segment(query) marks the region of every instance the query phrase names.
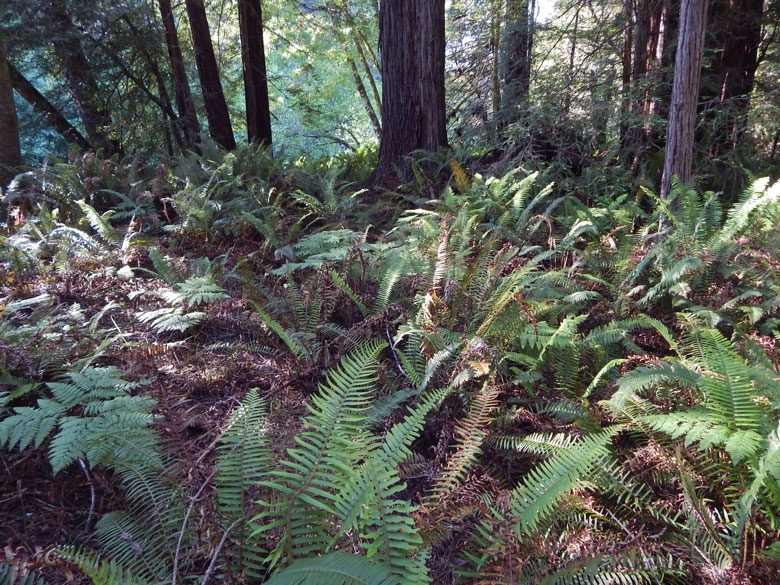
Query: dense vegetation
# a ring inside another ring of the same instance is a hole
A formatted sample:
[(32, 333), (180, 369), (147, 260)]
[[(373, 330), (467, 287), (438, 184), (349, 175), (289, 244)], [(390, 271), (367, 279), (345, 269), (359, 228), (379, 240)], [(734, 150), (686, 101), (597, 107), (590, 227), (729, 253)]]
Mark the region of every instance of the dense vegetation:
[[(403, 19), (405, 1), (368, 1), (266, 2), (236, 2), (6, 1), (1, 29), (0, 94), (12, 89), (20, 153), (5, 158), (0, 248), (0, 584), (90, 583), (103, 584), (211, 583), (328, 584), (771, 584), (780, 581), (780, 223), (777, 2), (712, 2), (701, 48), (700, 89), (693, 97), (689, 177), (666, 146), (679, 93), (672, 31), (685, 39), (682, 14), (700, 1), (559, 3), (550, 21), (540, 21), (528, 0), (467, 0), (416, 5), (415, 19)], [(198, 5), (204, 9), (230, 129), (218, 128), (205, 83), (196, 29)], [(94, 83), (92, 96), (73, 85), (73, 54)], [(252, 18), (265, 24), (265, 48), (247, 32)], [(420, 38), (441, 49), (442, 60), (421, 58)], [(171, 21), (179, 28), (181, 70), (170, 46)], [(438, 76), (446, 103), (419, 85)], [(438, 16), (445, 16), (447, 47), (436, 41)], [(247, 74), (255, 48), (265, 65)], [(45, 116), (29, 82), (52, 108)], [(417, 120), (434, 129), (411, 137)], [(407, 25), (413, 36), (387, 35)]]

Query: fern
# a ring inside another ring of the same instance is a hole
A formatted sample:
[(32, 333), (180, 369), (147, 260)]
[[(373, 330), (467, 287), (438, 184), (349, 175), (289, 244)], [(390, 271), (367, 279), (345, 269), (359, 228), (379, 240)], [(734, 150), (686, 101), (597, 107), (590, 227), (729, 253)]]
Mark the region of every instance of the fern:
[[(54, 429), (59, 428), (51, 443), (49, 457), (55, 474), (68, 465), (83, 457), (93, 466), (127, 451), (127, 442), (131, 441), (141, 446), (152, 445), (157, 437), (148, 427), (154, 418), (150, 411), (156, 402), (147, 398), (130, 396), (127, 391), (135, 386), (121, 378), (119, 370), (114, 367), (97, 368), (91, 367), (82, 372), (69, 372), (67, 382), (47, 383), (53, 398), (37, 400), (37, 407), (16, 407), (11, 415), (0, 422), (0, 444), (23, 449), (32, 444), (38, 448)], [(83, 409), (82, 416), (68, 415), (76, 407)]]
[(97, 552), (80, 549), (68, 546), (57, 550), (57, 556), (71, 563), (84, 575), (89, 578), (94, 585), (147, 585), (148, 581), (135, 576), (112, 560), (106, 561), (101, 559)]
[(587, 480), (593, 471), (603, 465), (611, 456), (607, 447), (613, 435), (619, 431), (621, 427), (614, 427), (605, 431), (588, 436), (557, 453), (550, 459), (531, 471), (525, 478), (520, 486), (513, 491), (513, 496), (515, 512), (520, 519), (520, 524), (524, 532), (532, 531), (540, 521), (553, 512), (563, 496)]
[(279, 493), (281, 499), (277, 504), (267, 503), (269, 510), (255, 517), (254, 522), (270, 521), (256, 529), (256, 535), (277, 527), (285, 530), (276, 550), (268, 560), (274, 561), (281, 557), (288, 563), (299, 557), (326, 551), (330, 541), (327, 518), (335, 513), (333, 508), (338, 493), (351, 476), (350, 465), (361, 457), (366, 448), (367, 435), (361, 424), (368, 412), (379, 352), (385, 347), (385, 342), (370, 342), (344, 358), (336, 369), (330, 371), (326, 382), (320, 385), (320, 394), (314, 398), (306, 424), (309, 429), (297, 438), (298, 448), (288, 450), (289, 459), (283, 463), (287, 470), (271, 472), (274, 479), (261, 484)]
[(183, 308), (179, 307), (165, 307), (158, 309), (138, 312), (136, 316), (141, 323), (148, 323), (156, 330), (161, 333), (172, 331), (183, 332), (201, 323), (206, 314), (201, 311), (197, 311), (185, 312)]
[(343, 552), (337, 552), (322, 556), (298, 560), (287, 568), (279, 572), (266, 582), (266, 585), (398, 585), (398, 579), (392, 576), (386, 567), (372, 562), (363, 557)]
[(267, 401), (259, 397), (257, 390), (253, 388), (247, 395), (241, 405), (234, 410), (218, 447), (219, 455), (216, 463), (218, 472), (215, 478), (217, 493), (217, 511), (220, 517), (223, 530), (237, 522), (231, 533), (235, 545), (226, 552), (229, 566), (233, 571), (253, 579), (261, 579), (265, 573), (262, 567), (263, 552), (249, 536), (250, 528), (249, 524), (250, 496), (252, 487), (261, 481), (271, 469), (271, 458), (268, 439), (265, 433), (265, 418), (267, 411)]
[(189, 307), (204, 304), (211, 304), (219, 300), (229, 298), (225, 290), (214, 282), (213, 276), (209, 275), (205, 276), (193, 276), (182, 282), (176, 284), (176, 290), (163, 292), (160, 296), (167, 302), (172, 305), (183, 305)]
[(437, 500), (452, 492), (465, 478), (466, 474), (470, 471), (481, 452), (481, 446), (487, 434), (486, 428), (492, 420), (492, 414), (498, 407), (498, 389), (487, 382), (474, 398), (465, 419), (456, 423), (455, 431), (458, 438), (456, 450), (449, 459), (445, 468), (437, 478), (431, 490), (432, 498)]

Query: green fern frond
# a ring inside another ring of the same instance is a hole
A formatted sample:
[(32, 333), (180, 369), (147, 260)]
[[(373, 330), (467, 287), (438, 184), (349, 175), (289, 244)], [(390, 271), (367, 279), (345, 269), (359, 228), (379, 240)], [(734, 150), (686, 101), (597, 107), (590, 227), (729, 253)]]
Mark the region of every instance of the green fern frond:
[(562, 450), (530, 472), (524, 479), (521, 485), (513, 491), (514, 509), (520, 520), (520, 524), (524, 532), (532, 531), (540, 521), (550, 514), (565, 495), (583, 482), (588, 480), (594, 470), (601, 466), (612, 457), (608, 448), (612, 436), (620, 431), (621, 427), (614, 427), (602, 432), (587, 436), (570, 447)]
[(101, 215), (91, 206), (82, 199), (76, 202), (84, 214), (86, 219), (95, 232), (108, 243), (117, 243), (117, 238), (114, 229), (109, 220), (116, 211), (110, 210)]
[(94, 585), (147, 585), (149, 582), (139, 577), (135, 576), (113, 560), (103, 560), (97, 552), (68, 546), (57, 549), (57, 556), (73, 564), (81, 573), (89, 578)]
[(175, 331), (182, 332), (201, 323), (206, 314), (201, 311), (193, 311), (185, 313), (183, 308), (179, 307), (164, 307), (159, 309), (139, 312), (136, 316), (141, 323), (148, 323), (157, 331), (161, 333), (171, 331)]
[(176, 290), (163, 292), (160, 296), (168, 303), (172, 305), (179, 304), (189, 307), (204, 304), (211, 304), (222, 299), (230, 298), (225, 289), (215, 283), (213, 276), (208, 275), (204, 276), (193, 276), (184, 281), (176, 284)]
[(301, 360), (305, 358), (312, 358), (311, 353), (307, 347), (299, 341), (290, 335), (283, 329), (282, 325), (261, 309), (259, 305), (250, 299), (249, 302), (255, 309), (263, 323), (277, 335), (281, 339), (294, 355), (296, 359)]
[(49, 582), (43, 577), (39, 577), (36, 573), (32, 572), (28, 573), (25, 575), (19, 574), (17, 567), (5, 562), (0, 562), (0, 585), (48, 585)]
[(399, 580), (390, 573), (389, 569), (379, 564), (371, 562), (364, 557), (344, 552), (337, 552), (322, 556), (298, 560), (290, 566), (278, 572), (267, 581), (265, 585), (399, 585)]
[(278, 493), (281, 500), (253, 519), (255, 523), (260, 523), (254, 534), (260, 534), (278, 526), (285, 530), (271, 561), (281, 556), (289, 563), (296, 558), (326, 551), (330, 541), (327, 518), (335, 514), (333, 507), (339, 492), (355, 473), (350, 467), (365, 454), (368, 439), (365, 422), (369, 413), (379, 354), (386, 345), (385, 341), (371, 341), (343, 358), (337, 367), (329, 371), (325, 382), (320, 384), (320, 394), (314, 397), (305, 422), (308, 430), (296, 438), (299, 447), (287, 450), (289, 459), (283, 463), (287, 470), (271, 472), (273, 480), (262, 482), (264, 486)]
[(352, 300), (359, 309), (364, 318), (368, 318), (371, 314), (371, 313), (366, 306), (355, 293), (352, 288), (335, 270), (331, 269), (329, 272), (331, 282)]
[(262, 565), (265, 555), (249, 536), (250, 495), (252, 487), (260, 482), (272, 468), (272, 459), (265, 427), (265, 417), (267, 413), (267, 400), (260, 398), (256, 389), (252, 389), (232, 414), (218, 446), (217, 471), (215, 482), (217, 493), (217, 511), (224, 530), (238, 521), (232, 532), (235, 545), (224, 553), (232, 570), (253, 579), (262, 579), (265, 572)]

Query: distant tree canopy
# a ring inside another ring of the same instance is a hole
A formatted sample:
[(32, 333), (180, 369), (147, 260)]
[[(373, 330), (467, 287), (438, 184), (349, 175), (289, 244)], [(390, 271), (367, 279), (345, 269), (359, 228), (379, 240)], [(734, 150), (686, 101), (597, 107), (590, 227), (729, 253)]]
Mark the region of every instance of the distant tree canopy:
[[(316, 156), (381, 142), (377, 177), (405, 167), (404, 159), (417, 149), (432, 151), (447, 145), (474, 155), (517, 156), (559, 165), (575, 173), (593, 164), (618, 164), (637, 180), (659, 187), (672, 107), (672, 87), (685, 3), (680, 0), (598, 0), (594, 2), (557, 1), (552, 18), (540, 20), (541, 0), (466, 0), (419, 2), (396, 0), (189, 0), (185, 2), (126, 0), (7, 0), (0, 9), (10, 76), (3, 78), (3, 91), (14, 88), (24, 161), (33, 162), (51, 152), (64, 154), (68, 146), (122, 153), (170, 154), (197, 147), (207, 135), (226, 150), (234, 147), (238, 138), (272, 144), (293, 156)], [(703, 7), (706, 24), (696, 87), (693, 141), (686, 145), (704, 180), (717, 174), (737, 192), (756, 160), (777, 161), (780, 138), (780, 52), (777, 41), (779, 0), (711, 0)]]

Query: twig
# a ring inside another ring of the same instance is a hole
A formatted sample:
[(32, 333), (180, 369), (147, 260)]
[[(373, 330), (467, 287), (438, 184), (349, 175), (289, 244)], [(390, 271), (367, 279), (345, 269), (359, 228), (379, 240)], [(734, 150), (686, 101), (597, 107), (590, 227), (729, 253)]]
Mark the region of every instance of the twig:
[(178, 566), (182, 543), (189, 517), (195, 505), (203, 491), (217, 472), (219, 468), (215, 468), (209, 476), (205, 480), (199, 489), (193, 497), (182, 521), (182, 525), (177, 542), (177, 545), (175, 551), (172, 572), (172, 585), (177, 585)]
[[(182, 543), (188, 520), (196, 502), (199, 501), (201, 494), (206, 487), (219, 470), (219, 465), (215, 465), (214, 469), (206, 478), (196, 493), (192, 498), (184, 517), (182, 521), (182, 525), (177, 542), (174, 557), (172, 572), (172, 585), (177, 585), (178, 567)], [(234, 451), (238, 446), (243, 444), (243, 441), (239, 441), (229, 450), (228, 455)]]
[(408, 375), (404, 370), (396, 354), (390, 334), (388, 329), (386, 329), (386, 334), (390, 345), (390, 349), (398, 368), (402, 375), (408, 379)]
[(201, 585), (206, 585), (212, 573), (219, 555), (229, 534), (236, 525), (245, 519), (242, 517), (237, 519), (227, 528), (214, 552), (212, 559), (201, 583)]
[(88, 533), (90, 529), (90, 525), (94, 516), (96, 497), (94, 484), (85, 463), (82, 459), (78, 459), (78, 462), (81, 469), (87, 480), (90, 490), (90, 504), (84, 529), (82, 534)]

